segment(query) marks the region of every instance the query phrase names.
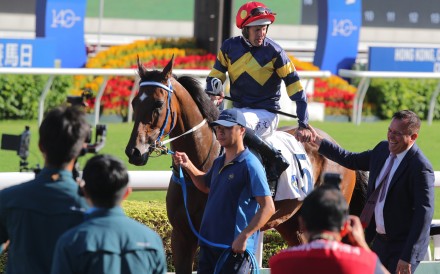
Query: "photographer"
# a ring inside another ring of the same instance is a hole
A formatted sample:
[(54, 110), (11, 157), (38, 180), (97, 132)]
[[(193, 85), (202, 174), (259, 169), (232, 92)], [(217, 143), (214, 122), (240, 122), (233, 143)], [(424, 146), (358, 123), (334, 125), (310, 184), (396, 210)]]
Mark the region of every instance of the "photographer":
[(52, 110), (45, 117), (39, 129), (39, 147), (45, 159), (44, 167), (34, 180), (4, 189), (0, 193), (0, 243), (10, 242), (8, 253), (8, 259), (5, 273), (50, 273), (54, 248), (59, 236), (69, 229), (82, 222), (87, 205), (85, 199), (78, 194), (78, 186), (73, 177), (72, 172), (75, 161), (86, 144), (86, 139), (89, 134), (90, 128), (87, 122), (83, 111), (75, 107), (60, 107)]
[[(366, 274), (389, 273), (383, 266), (375, 253), (370, 250), (365, 240), (362, 227), (358, 217), (348, 215), (348, 206), (343, 196), (338, 188), (329, 182), (325, 182), (323, 185), (318, 187), (309, 194), (305, 199), (301, 209), (301, 215), (299, 218), (300, 226), (307, 243), (299, 246), (289, 248), (271, 257), (269, 263), (272, 274), (289, 273), (293, 274), (306, 273), (311, 273)], [(350, 244), (346, 244), (341, 241), (345, 236)]]

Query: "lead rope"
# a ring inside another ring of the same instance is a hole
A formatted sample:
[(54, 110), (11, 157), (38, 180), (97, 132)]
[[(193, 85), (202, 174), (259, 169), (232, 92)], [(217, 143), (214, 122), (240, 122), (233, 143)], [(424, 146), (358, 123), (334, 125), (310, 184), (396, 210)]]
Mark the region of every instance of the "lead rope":
[[(210, 246), (225, 249), (225, 251), (221, 255), (216, 265), (215, 269), (214, 274), (220, 273), (221, 270), (229, 255), (232, 251), (231, 247), (228, 245), (216, 243), (210, 241), (201, 236), (194, 227), (191, 220), (187, 207), (187, 195), (186, 184), (185, 180), (181, 166), (179, 166), (179, 178), (175, 178), (175, 176), (173, 173), (173, 180), (178, 183), (181, 187), (184, 201), (185, 210), (188, 220), (189, 225), (192, 231), (197, 238), (201, 241)], [(259, 269), (258, 264), (255, 257), (253, 253), (246, 249), (245, 254), (250, 258), (251, 264), (251, 273), (255, 274), (259, 274)], [(174, 152), (170, 151), (169, 154), (174, 154)]]

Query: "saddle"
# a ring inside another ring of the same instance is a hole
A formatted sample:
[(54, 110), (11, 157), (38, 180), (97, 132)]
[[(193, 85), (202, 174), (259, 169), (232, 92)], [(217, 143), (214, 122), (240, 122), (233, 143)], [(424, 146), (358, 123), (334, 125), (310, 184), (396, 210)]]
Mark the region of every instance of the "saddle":
[(314, 181), (311, 161), (310, 160), (302, 144), (295, 139), (291, 134), (281, 131), (276, 131), (270, 136), (264, 139), (265, 141), (281, 152), (282, 156), (286, 159), (289, 164), (285, 170), (281, 174), (274, 177), (273, 173), (274, 165), (265, 156), (261, 156), (262, 162), (266, 169), (266, 173), (268, 177), (269, 186), (275, 201), (287, 199), (304, 199), (311, 190), (313, 190)]

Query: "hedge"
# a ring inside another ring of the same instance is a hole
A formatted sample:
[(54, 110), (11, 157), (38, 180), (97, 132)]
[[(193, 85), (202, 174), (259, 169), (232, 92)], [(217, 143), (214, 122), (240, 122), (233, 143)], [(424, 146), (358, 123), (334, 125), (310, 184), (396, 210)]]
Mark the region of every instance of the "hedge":
[[(364, 107), (364, 114), (369, 115), (375, 115), (381, 119), (390, 119), (396, 110), (409, 109), (417, 113), (422, 120), (427, 118), (428, 114), (431, 97), (438, 84), (438, 80), (426, 79), (419, 80), (417, 79), (372, 79), (370, 86), (366, 95)], [(440, 108), (438, 107), (434, 110), (434, 119), (440, 119)], [(436, 100), (437, 107), (440, 104), (440, 95)]]
[[(160, 202), (124, 201), (122, 206), (128, 216), (146, 225), (156, 231), (162, 238), (164, 245), (168, 269), (169, 273), (175, 271), (172, 261), (171, 242), (171, 227), (167, 218), (165, 204)], [(263, 267), (268, 267), (268, 262), (269, 258), (280, 250), (287, 247), (287, 246), (279, 234), (275, 231), (266, 231), (264, 235), (263, 256)], [(0, 272), (3, 274), (7, 256), (7, 252), (0, 255)]]
[[(37, 118), (39, 101), (40, 96), (45, 86), (49, 76), (35, 75), (0, 75), (0, 120), (7, 119), (14, 119), (31, 120)], [(48, 109), (55, 107), (66, 101), (66, 98), (72, 88), (73, 82), (73, 77), (69, 76), (59, 76), (54, 79), (51, 87), (51, 91), (46, 98), (45, 103), (45, 108)]]
[[(127, 215), (136, 220), (148, 226), (157, 232), (163, 239), (169, 272), (175, 271), (172, 261), (171, 242), (171, 227), (168, 221), (166, 213), (165, 204), (158, 202), (127, 201), (126, 201), (125, 200), (123, 207)], [(277, 232), (271, 230), (264, 233), (263, 258), (262, 263), (263, 267), (268, 267), (268, 259), (282, 249), (286, 248), (288, 246)], [(195, 261), (196, 264), (197, 259)]]

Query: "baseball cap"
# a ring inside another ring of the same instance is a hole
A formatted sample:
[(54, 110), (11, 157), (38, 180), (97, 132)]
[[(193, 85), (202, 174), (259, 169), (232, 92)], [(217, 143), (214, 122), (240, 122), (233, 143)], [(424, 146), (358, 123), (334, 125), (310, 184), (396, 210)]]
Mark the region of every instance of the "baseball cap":
[(227, 127), (231, 127), (235, 125), (239, 125), (245, 127), (246, 125), (246, 121), (242, 112), (238, 110), (233, 108), (234, 109), (226, 109), (221, 112), (219, 118), (215, 121), (211, 123), (211, 126), (215, 126), (220, 125)]

